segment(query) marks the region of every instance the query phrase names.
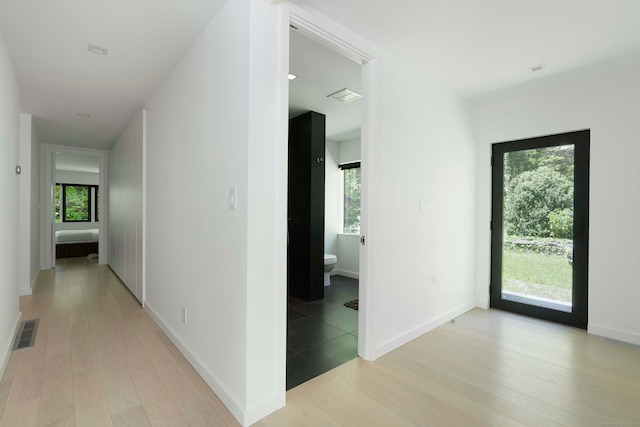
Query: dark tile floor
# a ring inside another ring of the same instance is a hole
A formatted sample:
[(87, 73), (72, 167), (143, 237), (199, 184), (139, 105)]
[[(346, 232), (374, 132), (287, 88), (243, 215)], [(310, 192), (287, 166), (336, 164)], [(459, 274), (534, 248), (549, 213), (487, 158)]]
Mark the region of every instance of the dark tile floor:
[(292, 388), (340, 365), (357, 357), (358, 311), (345, 307), (344, 303), (358, 298), (358, 280), (337, 275), (331, 277), (331, 285), (325, 288), (325, 297), (321, 300), (309, 302), (290, 297), (288, 307), (287, 368), (287, 390)]

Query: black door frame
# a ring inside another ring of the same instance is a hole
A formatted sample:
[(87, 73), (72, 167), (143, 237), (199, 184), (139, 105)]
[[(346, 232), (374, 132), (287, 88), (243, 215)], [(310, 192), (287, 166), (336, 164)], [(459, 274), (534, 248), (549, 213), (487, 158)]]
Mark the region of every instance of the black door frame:
[[(588, 252), (589, 218), (589, 182), (590, 130), (572, 132), (492, 144), (492, 199), (491, 232), (491, 270), (490, 303), (491, 307), (581, 328), (586, 330), (588, 318)], [(564, 145), (573, 144), (575, 148), (574, 167), (574, 219), (572, 313), (501, 299), (502, 272), (503, 218), (504, 154), (508, 152)]]

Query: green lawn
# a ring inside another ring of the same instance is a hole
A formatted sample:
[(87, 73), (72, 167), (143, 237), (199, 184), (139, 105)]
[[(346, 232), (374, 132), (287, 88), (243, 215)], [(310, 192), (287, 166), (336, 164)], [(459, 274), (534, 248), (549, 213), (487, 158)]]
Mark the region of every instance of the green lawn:
[(504, 250), (503, 255), (503, 280), (507, 280), (511, 279), (528, 283), (551, 286), (570, 289), (572, 286), (572, 268), (566, 257), (511, 250)]

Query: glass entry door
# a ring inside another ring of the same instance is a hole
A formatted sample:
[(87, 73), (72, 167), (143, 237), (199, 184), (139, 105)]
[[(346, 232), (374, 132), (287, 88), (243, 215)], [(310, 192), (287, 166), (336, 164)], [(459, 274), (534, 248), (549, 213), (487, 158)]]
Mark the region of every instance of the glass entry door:
[(589, 163), (589, 130), (496, 144), (492, 148), (492, 248), (490, 302), (493, 307), (583, 328), (587, 327), (587, 288)]

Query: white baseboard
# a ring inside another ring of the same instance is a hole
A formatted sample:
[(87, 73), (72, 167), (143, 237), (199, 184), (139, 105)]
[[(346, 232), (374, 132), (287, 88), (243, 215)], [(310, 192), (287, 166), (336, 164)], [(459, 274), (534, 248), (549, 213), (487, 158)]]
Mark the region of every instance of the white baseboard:
[(338, 269), (334, 269), (330, 274), (330, 276), (337, 275), (339, 275), (355, 279), (359, 279), (359, 274), (358, 272), (354, 272)]
[(243, 426), (250, 426), (256, 423), (270, 414), (286, 406), (286, 400), (283, 393), (283, 398), (280, 399), (276, 398), (271, 398), (259, 404), (247, 409), (246, 414), (244, 420)]
[[(256, 413), (245, 412), (238, 404), (238, 400), (233, 398), (227, 387), (205, 368), (204, 364), (194, 354), (187, 345), (181, 342), (153, 308), (146, 302), (144, 309), (159, 326), (178, 349), (213, 391), (241, 425), (246, 426), (248, 421), (252, 420), (255, 422), (274, 411), (272, 409), (261, 416), (258, 415), (258, 410), (271, 407), (268, 405), (263, 405), (255, 410)], [(276, 405), (275, 409), (279, 409), (282, 405), (278, 406)]]
[(462, 315), (466, 312), (476, 308), (476, 303), (473, 301), (449, 311), (433, 319), (422, 324), (415, 328), (392, 339), (385, 341), (372, 350), (372, 361), (392, 351), (443, 324), (458, 316)]
[[(479, 308), (485, 309), (489, 309), (490, 304), (489, 297), (489, 291), (487, 286), (486, 290), (486, 294), (484, 293), (485, 289), (482, 290), (482, 296), (478, 297), (479, 296), (476, 296), (476, 307)], [(478, 295), (478, 292), (475, 294)]]
[(3, 377), (6, 369), (11, 353), (14, 341), (18, 332), (18, 328), (22, 319), (22, 312), (18, 312), (15, 318), (13, 326), (14, 332), (11, 336), (11, 339), (6, 343), (2, 343), (2, 347), (0, 349), (0, 381)]
[(33, 278), (32, 277), (31, 284), (31, 289), (33, 289), (38, 280), (42, 270), (38, 270)]
[(604, 326), (596, 324), (589, 323), (587, 329), (589, 334), (596, 335), (611, 339), (628, 343), (636, 345), (640, 345), (640, 334), (634, 332), (611, 328)]
[(22, 287), (19, 288), (19, 296), (27, 296), (32, 295), (32, 291), (39, 277), (40, 273), (43, 270), (38, 270), (34, 277), (31, 278), (30, 288), (26, 288)]

